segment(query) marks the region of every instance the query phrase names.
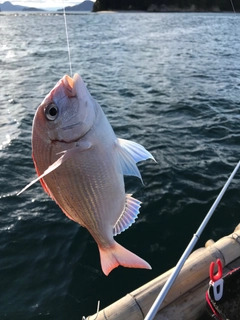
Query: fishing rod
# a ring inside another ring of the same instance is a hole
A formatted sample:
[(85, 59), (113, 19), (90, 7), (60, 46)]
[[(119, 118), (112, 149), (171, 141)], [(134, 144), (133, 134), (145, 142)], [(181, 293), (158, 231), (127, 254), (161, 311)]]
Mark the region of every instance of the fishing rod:
[(197, 231), (194, 235), (177, 264), (174, 270), (165, 284), (156, 299), (146, 316), (144, 320), (153, 320), (160, 307), (163, 301), (178, 275), (182, 268), (184, 264), (194, 247), (200, 237), (200, 236), (207, 224), (223, 196), (240, 166), (240, 161), (239, 161), (235, 168), (222, 189), (212, 206), (208, 212), (200, 226)]
[(230, 0), (232, 7), (234, 13), (236, 13), (235, 6), (234, 8), (233, 0)]

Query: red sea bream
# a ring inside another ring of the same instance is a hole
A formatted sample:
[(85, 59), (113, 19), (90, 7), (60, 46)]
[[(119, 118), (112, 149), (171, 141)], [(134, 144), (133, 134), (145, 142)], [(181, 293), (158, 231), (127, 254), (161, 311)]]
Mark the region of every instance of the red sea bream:
[(117, 138), (112, 128), (98, 103), (93, 99), (80, 76), (76, 73), (73, 78), (66, 75), (61, 79), (45, 98), (37, 110), (33, 121), (32, 138), (32, 150), (33, 158), (38, 177), (25, 188), (21, 192), (39, 179), (44, 189), (68, 217), (82, 226), (88, 229), (98, 245), (103, 273), (108, 275), (110, 271), (119, 265), (135, 268), (151, 268), (148, 263), (123, 247), (115, 241), (113, 237), (128, 228), (135, 220), (139, 212), (140, 202), (129, 194), (125, 194), (123, 175), (133, 175), (142, 179), (136, 163), (149, 158), (153, 159), (152, 155), (143, 147), (137, 143)]

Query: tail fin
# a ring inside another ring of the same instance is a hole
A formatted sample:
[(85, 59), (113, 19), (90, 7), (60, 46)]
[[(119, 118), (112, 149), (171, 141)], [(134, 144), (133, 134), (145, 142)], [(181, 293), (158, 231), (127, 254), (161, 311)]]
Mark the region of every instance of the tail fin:
[(112, 270), (120, 265), (125, 267), (134, 268), (140, 268), (151, 269), (151, 266), (145, 261), (116, 242), (114, 242), (114, 243), (111, 247), (107, 248), (103, 248), (99, 247), (101, 263), (102, 269), (105, 275), (108, 275)]

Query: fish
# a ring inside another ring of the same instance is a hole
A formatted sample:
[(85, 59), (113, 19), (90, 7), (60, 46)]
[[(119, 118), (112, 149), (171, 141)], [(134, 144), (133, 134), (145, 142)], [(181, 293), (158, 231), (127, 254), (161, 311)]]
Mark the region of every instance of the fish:
[(44, 190), (57, 204), (65, 214), (69, 218), (88, 230), (98, 245), (101, 267), (104, 274), (108, 275), (112, 270), (120, 265), (124, 267), (151, 269), (150, 265), (144, 260), (125, 248), (115, 241), (114, 237), (130, 227), (135, 221), (139, 213), (141, 202), (125, 192), (124, 175), (133, 175), (143, 180), (136, 164), (140, 161), (151, 159), (155, 160), (151, 153), (138, 143), (116, 137), (113, 129), (98, 102), (92, 97), (80, 75), (76, 73), (73, 77), (64, 75), (47, 95), (37, 109), (33, 120), (32, 133), (32, 156), (37, 175), (38, 176), (17, 194), (21, 193), (39, 180)]

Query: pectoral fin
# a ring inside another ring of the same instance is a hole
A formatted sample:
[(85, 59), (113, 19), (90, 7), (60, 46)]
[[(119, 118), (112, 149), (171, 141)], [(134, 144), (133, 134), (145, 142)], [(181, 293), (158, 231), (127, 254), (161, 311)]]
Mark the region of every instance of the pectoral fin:
[(22, 193), (32, 185), (50, 173), (56, 169), (63, 163), (68, 160), (71, 159), (79, 154), (79, 152), (84, 151), (90, 148), (91, 146), (92, 145), (88, 142), (85, 142), (80, 145), (76, 147), (59, 153), (60, 154), (64, 154), (45, 170), (42, 174), (32, 181), (18, 193), (16, 194), (19, 195)]

